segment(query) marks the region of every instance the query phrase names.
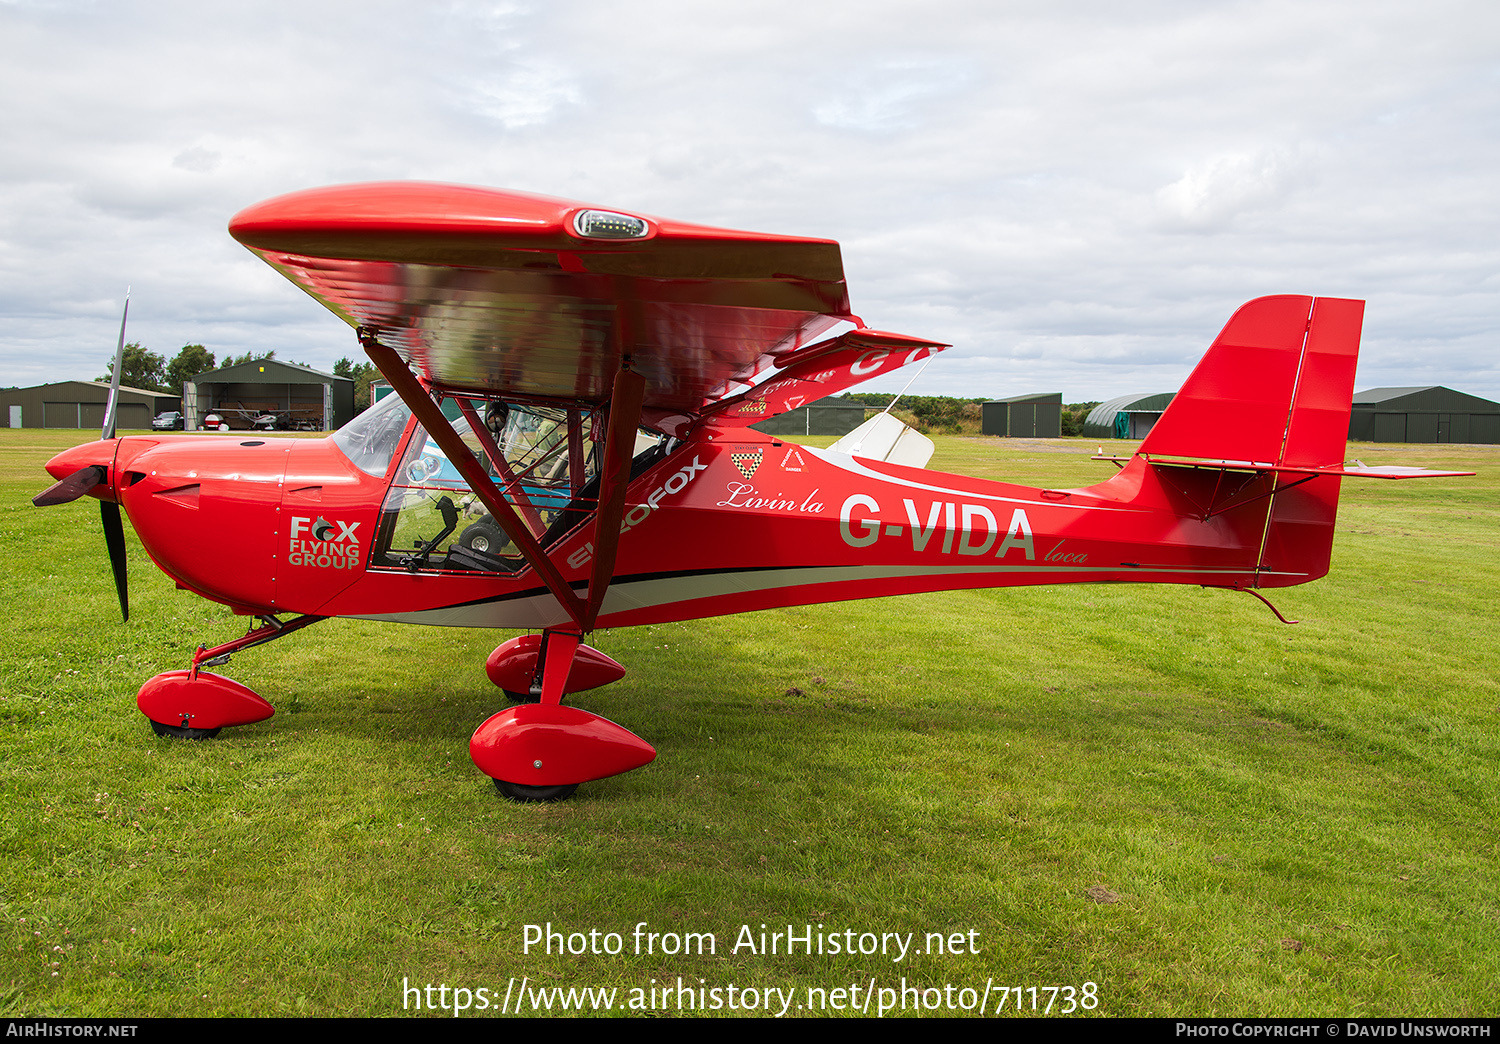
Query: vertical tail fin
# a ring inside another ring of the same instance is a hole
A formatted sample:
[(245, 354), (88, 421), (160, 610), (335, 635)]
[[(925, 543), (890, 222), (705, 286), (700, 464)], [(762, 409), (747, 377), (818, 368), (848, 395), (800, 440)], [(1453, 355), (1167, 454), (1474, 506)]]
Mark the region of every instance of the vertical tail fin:
[[(1281, 296), (1256, 299), (1242, 306), (1229, 321), (1141, 446), (1141, 455), (1223, 460), (1284, 467), (1325, 467), (1342, 462), (1348, 429), (1364, 302), (1346, 299)], [(1327, 574), (1340, 484), (1339, 477), (1277, 473), (1256, 566), (1256, 587), (1286, 586), (1314, 579)]]
[(1364, 305), (1362, 301), (1289, 295), (1261, 298), (1247, 303), (1233, 315), (1141, 446), (1142, 454), (1237, 460), (1276, 465), (1325, 466), (1342, 461), (1348, 426)]

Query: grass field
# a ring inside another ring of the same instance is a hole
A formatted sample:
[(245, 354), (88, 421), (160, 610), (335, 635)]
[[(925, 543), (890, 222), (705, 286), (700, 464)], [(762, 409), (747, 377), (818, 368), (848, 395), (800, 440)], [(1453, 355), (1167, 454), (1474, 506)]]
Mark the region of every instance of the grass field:
[[(520, 806), (501, 800), (466, 756), (469, 733), (504, 701), (482, 674), (485, 654), (510, 634), (330, 621), (223, 667), (276, 705), (277, 717), (200, 744), (154, 739), (132, 698), (144, 679), (244, 630), (227, 610), (173, 589), (129, 533), (132, 620), (120, 624), (94, 502), (35, 510), (28, 498), (48, 484), (41, 462), (83, 433), (0, 430), (0, 504), (7, 634), (0, 661), (0, 1013), (11, 1016), (409, 1014), (466, 997), (475, 1016), (514, 1011), (524, 976), (528, 1002), (563, 1004), (571, 988), (613, 989), (614, 1014), (676, 1014), (689, 986), (711, 1015), (797, 1007), (898, 1003), (965, 1008), (983, 994), (987, 1014), (1052, 1006), (1108, 1016), (1495, 1015), (1500, 968), (1500, 728), (1500, 448), (1352, 445), (1364, 461), (1476, 469), (1476, 479), (1346, 483), (1331, 576), (1272, 596), (1291, 628), (1249, 596), (1189, 588), (1102, 586), (963, 592), (822, 606), (596, 634), (594, 643), (630, 668), (626, 679), (575, 701), (638, 732), (661, 752), (646, 769), (584, 787), (570, 803)], [(1052, 486), (1089, 485), (1111, 470), (1086, 458), (1098, 443), (939, 437), (933, 468)], [(764, 931), (914, 935), (907, 956), (732, 951)], [(618, 932), (620, 954), (525, 952), (526, 925), (548, 925), (603, 949)], [(714, 933), (716, 953), (663, 954), (687, 933)], [(633, 931), (644, 921), (655, 953), (636, 955)]]

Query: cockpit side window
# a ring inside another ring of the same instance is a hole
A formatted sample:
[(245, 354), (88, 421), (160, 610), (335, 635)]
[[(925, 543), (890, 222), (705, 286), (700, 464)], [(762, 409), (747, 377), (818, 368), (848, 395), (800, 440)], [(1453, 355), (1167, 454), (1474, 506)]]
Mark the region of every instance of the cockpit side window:
[[(545, 547), (572, 527), (566, 520), (585, 517), (598, 506), (591, 482), (598, 470), (603, 435), (597, 411), (495, 401), (474, 406), (500, 452), (500, 461), (490, 463), (481, 440), (462, 415), (453, 421), (454, 429), (481, 463), (533, 536)], [(513, 572), (526, 565), (520, 553), (438, 444), (419, 425), (414, 428), (387, 496), (371, 566), (403, 569)]]

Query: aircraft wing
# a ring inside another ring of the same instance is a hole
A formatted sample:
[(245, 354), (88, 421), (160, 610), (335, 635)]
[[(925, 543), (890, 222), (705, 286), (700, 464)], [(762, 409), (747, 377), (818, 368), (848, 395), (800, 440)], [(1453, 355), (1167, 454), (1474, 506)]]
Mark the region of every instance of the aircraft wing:
[(753, 422), (910, 361), (942, 345), (863, 329), (819, 345), (815, 338), (843, 320), (864, 326), (850, 311), (839, 248), (834, 241), (723, 230), (534, 195), (431, 183), (397, 182), (319, 188), (276, 198), (245, 209), (229, 225), (234, 237), (345, 321), (396, 351), (428, 386), (439, 391), (599, 403), (608, 399), (624, 358), (644, 379), (643, 420), (668, 430), (711, 411), (717, 403), (755, 400)]

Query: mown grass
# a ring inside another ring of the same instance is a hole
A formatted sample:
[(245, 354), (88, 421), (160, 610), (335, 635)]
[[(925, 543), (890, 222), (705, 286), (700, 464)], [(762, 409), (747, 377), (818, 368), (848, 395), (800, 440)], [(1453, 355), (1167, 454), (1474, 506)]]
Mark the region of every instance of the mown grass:
[[(1480, 469), (1476, 479), (1346, 483), (1331, 577), (1271, 596), (1300, 625), (1286, 628), (1252, 598), (1191, 588), (1096, 586), (953, 593), (805, 608), (597, 634), (595, 643), (631, 669), (625, 680), (576, 701), (644, 735), (661, 753), (645, 770), (586, 786), (567, 804), (523, 807), (500, 800), (466, 756), (469, 732), (504, 702), (483, 676), (483, 656), (507, 634), (334, 621), (236, 658), (226, 671), (275, 703), (277, 717), (200, 744), (155, 740), (132, 702), (142, 680), (243, 629), (227, 611), (173, 589), (131, 535), (132, 620), (120, 624), (93, 502), (35, 510), (28, 498), (48, 483), (40, 463), (76, 438), (67, 433), (0, 430), (0, 510), (7, 631), (0, 656), (0, 1005), (6, 1015), (401, 1014), (404, 982), (504, 990), (511, 975), (550, 987), (670, 984), (809, 987), (922, 985), (1098, 986), (1100, 1015), (1489, 1015), (1500, 974), (1500, 900), (1496, 891), (1500, 662), (1495, 592), (1500, 585), (1500, 454), (1494, 447), (1353, 447), (1364, 460)], [(1066, 488), (1102, 480), (1110, 466), (1087, 460), (1097, 442), (939, 438), (934, 468)], [(741, 925), (906, 933), (975, 931), (980, 953), (889, 958), (730, 954)], [(642, 920), (655, 932), (716, 932), (717, 955), (523, 955), (523, 925), (628, 934)]]

